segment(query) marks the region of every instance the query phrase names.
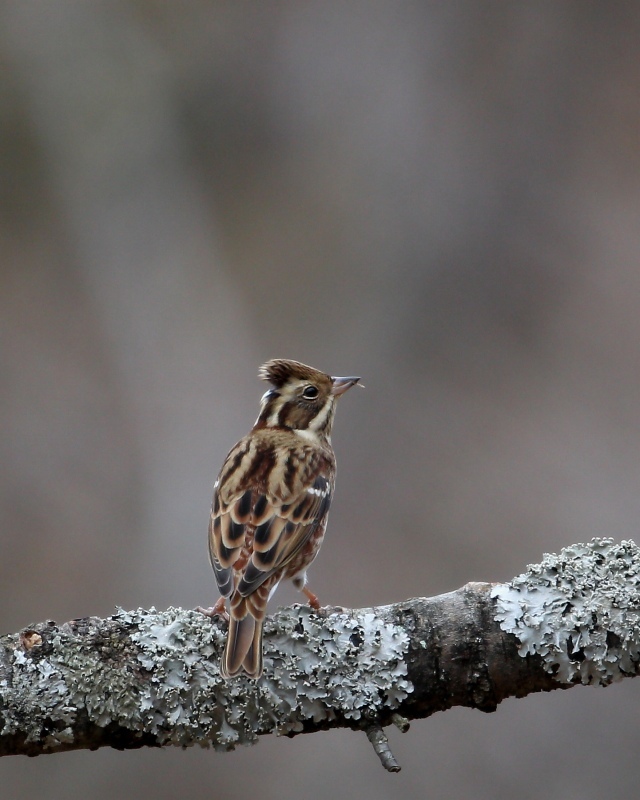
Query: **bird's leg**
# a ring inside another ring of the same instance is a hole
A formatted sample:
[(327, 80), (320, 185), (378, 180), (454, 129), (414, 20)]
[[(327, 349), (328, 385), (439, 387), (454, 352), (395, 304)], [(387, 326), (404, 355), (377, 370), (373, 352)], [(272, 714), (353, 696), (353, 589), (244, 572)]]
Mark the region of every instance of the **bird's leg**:
[(321, 616), (326, 617), (339, 613), (344, 613), (345, 609), (340, 606), (321, 606), (317, 596), (306, 587), (304, 587), (300, 590), (305, 594), (309, 602), (309, 606)]
[(304, 585), (301, 590), (308, 600), (310, 607), (315, 610), (320, 610), (321, 606), (317, 596), (309, 589)]
[(317, 611), (321, 609), (322, 607), (317, 596), (306, 586), (306, 574), (299, 574), (292, 578), (292, 582), (296, 589), (302, 592), (306, 597), (311, 608)]
[(213, 619), (216, 615), (222, 617), (225, 621), (229, 622), (229, 615), (226, 609), (226, 598), (222, 595), (212, 607), (206, 608), (198, 605), (195, 610)]

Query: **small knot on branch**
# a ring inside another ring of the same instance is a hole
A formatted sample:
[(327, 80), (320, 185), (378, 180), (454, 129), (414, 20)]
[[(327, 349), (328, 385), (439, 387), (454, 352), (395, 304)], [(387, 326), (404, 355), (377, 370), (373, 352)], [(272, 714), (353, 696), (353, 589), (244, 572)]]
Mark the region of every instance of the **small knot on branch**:
[(410, 728), (410, 724), (409, 720), (405, 717), (395, 712), (391, 716), (391, 721), (402, 733), (406, 733)]

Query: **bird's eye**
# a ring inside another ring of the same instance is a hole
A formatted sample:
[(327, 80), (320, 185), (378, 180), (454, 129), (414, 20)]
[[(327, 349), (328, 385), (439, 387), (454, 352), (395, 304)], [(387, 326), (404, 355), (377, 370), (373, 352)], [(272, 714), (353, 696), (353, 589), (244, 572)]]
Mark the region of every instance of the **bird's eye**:
[(316, 386), (311, 385), (307, 385), (304, 389), (302, 393), (302, 397), (307, 400), (314, 400), (318, 397), (319, 391)]

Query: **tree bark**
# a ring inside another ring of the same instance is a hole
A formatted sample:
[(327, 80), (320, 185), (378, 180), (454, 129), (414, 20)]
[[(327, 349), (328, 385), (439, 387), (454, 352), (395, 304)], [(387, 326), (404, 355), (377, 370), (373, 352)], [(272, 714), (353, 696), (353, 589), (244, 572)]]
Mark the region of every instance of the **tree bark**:
[(0, 638), (0, 754), (36, 755), (80, 748), (201, 745), (227, 751), (269, 733), (291, 736), (336, 727), (365, 731), (387, 770), (399, 770), (381, 729), (392, 723), (406, 731), (409, 719), (422, 718), (457, 705), (493, 712), (504, 698), (587, 683), (603, 685), (638, 674), (640, 659), (640, 549), (632, 542), (595, 539), (548, 556), (508, 584), (473, 583), (434, 598), (415, 598), (388, 606), (355, 610), (328, 608), (316, 613), (304, 605), (282, 609), (266, 622), (263, 678), (222, 680), (217, 669), (225, 638), (226, 622), (183, 609), (123, 611), (105, 619), (93, 617), (63, 623), (43, 622)]

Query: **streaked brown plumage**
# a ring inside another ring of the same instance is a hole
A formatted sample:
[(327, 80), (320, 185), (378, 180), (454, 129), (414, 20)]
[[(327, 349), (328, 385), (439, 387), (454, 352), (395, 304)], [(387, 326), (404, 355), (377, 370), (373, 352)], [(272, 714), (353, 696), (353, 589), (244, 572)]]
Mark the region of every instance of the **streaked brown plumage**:
[(236, 444), (227, 456), (215, 485), (209, 532), (209, 552), (221, 597), (213, 609), (221, 614), (229, 597), (229, 632), (220, 670), (223, 677), (232, 677), (243, 672), (254, 679), (262, 673), (262, 627), (268, 600), (282, 579), (289, 578), (305, 593), (314, 607), (319, 607), (317, 599), (305, 586), (307, 569), (318, 553), (325, 531), (335, 481), (335, 459), (330, 437), (337, 398), (359, 381), (358, 377), (336, 378), (295, 361), (275, 359), (260, 367), (259, 376), (274, 386), (263, 395), (259, 416), (251, 432)]

